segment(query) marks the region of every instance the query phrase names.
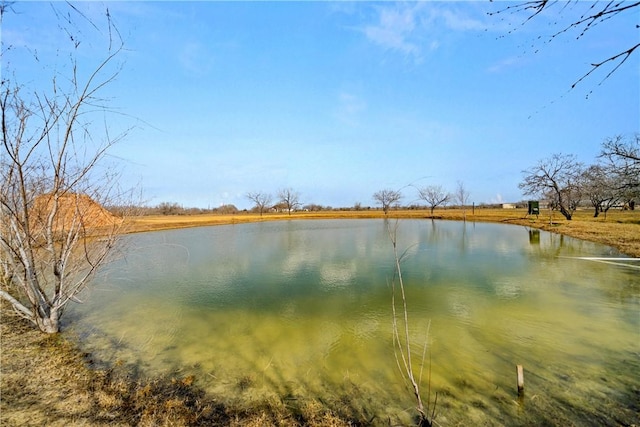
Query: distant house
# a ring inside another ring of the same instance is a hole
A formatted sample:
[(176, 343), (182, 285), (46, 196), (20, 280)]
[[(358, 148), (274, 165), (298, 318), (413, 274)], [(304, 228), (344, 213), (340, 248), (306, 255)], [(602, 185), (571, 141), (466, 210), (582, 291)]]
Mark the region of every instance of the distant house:
[(516, 208), (516, 204), (510, 203), (503, 203), (502, 206), (503, 209), (514, 209)]

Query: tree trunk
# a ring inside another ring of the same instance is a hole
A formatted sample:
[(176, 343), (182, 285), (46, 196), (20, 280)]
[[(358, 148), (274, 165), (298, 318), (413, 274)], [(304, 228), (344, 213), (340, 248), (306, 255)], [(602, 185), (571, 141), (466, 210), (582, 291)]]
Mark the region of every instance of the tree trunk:
[(596, 205), (595, 207), (594, 218), (598, 217), (600, 212), (599, 205)]
[(37, 325), (42, 332), (50, 334), (54, 334), (60, 332), (59, 317), (59, 311), (56, 309), (52, 309), (50, 312), (48, 317), (44, 317), (37, 316), (36, 319)]
[(572, 218), (572, 214), (569, 212), (561, 205), (560, 207), (560, 211), (563, 216), (568, 220), (571, 220)]

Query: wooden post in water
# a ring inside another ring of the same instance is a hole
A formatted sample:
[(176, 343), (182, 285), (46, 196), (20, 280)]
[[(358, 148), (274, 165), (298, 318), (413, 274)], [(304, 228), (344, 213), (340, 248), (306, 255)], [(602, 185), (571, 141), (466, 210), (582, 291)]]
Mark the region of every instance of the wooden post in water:
[(522, 365), (518, 365), (516, 366), (517, 374), (517, 384), (518, 396), (522, 396), (524, 393), (524, 374), (523, 367)]

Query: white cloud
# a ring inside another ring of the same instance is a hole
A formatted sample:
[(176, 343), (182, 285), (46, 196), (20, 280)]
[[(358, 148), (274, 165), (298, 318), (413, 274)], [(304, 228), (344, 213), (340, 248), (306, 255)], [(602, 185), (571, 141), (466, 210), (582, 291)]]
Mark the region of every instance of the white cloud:
[(396, 51), (419, 62), (423, 59), (424, 50), (436, 51), (441, 45), (441, 39), (448, 36), (451, 32), (482, 31), (489, 28), (482, 18), (486, 14), (484, 10), (466, 7), (463, 12), (456, 4), (442, 3), (415, 2), (417, 3), (404, 3), (375, 7), (376, 14), (373, 22), (361, 28), (361, 30), (368, 40), (385, 49)]
[(436, 12), (437, 16), (442, 18), (447, 28), (458, 31), (482, 31), (486, 29), (487, 25), (478, 19), (473, 18), (459, 12), (451, 9), (441, 9)]
[(420, 49), (418, 44), (411, 39), (416, 29), (416, 22), (418, 13), (422, 7), (420, 2), (409, 6), (405, 5), (387, 6), (377, 8), (378, 13), (377, 22), (366, 26), (362, 30), (368, 39), (386, 49), (396, 50), (406, 55), (412, 56), (416, 58), (420, 57)]

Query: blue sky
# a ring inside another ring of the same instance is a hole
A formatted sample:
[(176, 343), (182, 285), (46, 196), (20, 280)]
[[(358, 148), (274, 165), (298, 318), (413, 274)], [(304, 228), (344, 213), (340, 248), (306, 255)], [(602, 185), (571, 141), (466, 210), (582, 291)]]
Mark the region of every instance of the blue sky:
[[(457, 181), (463, 182), (475, 204), (518, 201), (524, 198), (518, 187), (523, 170), (554, 153), (574, 154), (587, 164), (595, 161), (603, 138), (640, 131), (640, 54), (636, 54), (603, 83), (607, 71), (595, 73), (572, 90), (570, 85), (590, 69), (589, 65), (638, 43), (638, 13), (622, 14), (579, 37), (571, 31), (548, 42), (548, 37), (563, 27), (556, 8), (523, 25), (524, 15), (513, 13), (488, 16), (513, 2), (466, 1), (460, 2), (123, 2), (75, 4), (80, 11), (100, 24), (107, 7), (125, 41), (126, 50), (119, 58), (120, 74), (103, 92), (116, 114), (109, 120), (110, 134), (132, 125), (130, 133), (110, 151), (122, 169), (122, 186), (140, 185), (148, 205), (174, 201), (185, 206), (214, 207), (231, 202), (241, 209), (252, 206), (244, 194), (259, 191), (275, 194), (287, 186), (300, 193), (302, 202), (334, 206), (375, 205), (371, 195), (380, 189), (435, 185), (454, 191)], [(57, 21), (49, 3), (17, 3), (2, 22), (3, 43), (14, 47), (3, 59), (3, 71), (11, 69), (30, 86), (49, 81), (53, 64), (64, 63), (66, 41), (57, 29)], [(83, 27), (79, 64), (87, 71), (104, 55), (104, 36)], [(404, 188), (404, 203), (416, 201), (416, 190)], [(566, 19), (580, 13), (581, 4), (563, 12)], [(33, 51), (39, 54), (41, 68), (33, 67)], [(69, 12), (65, 3), (55, 3), (56, 9)]]

